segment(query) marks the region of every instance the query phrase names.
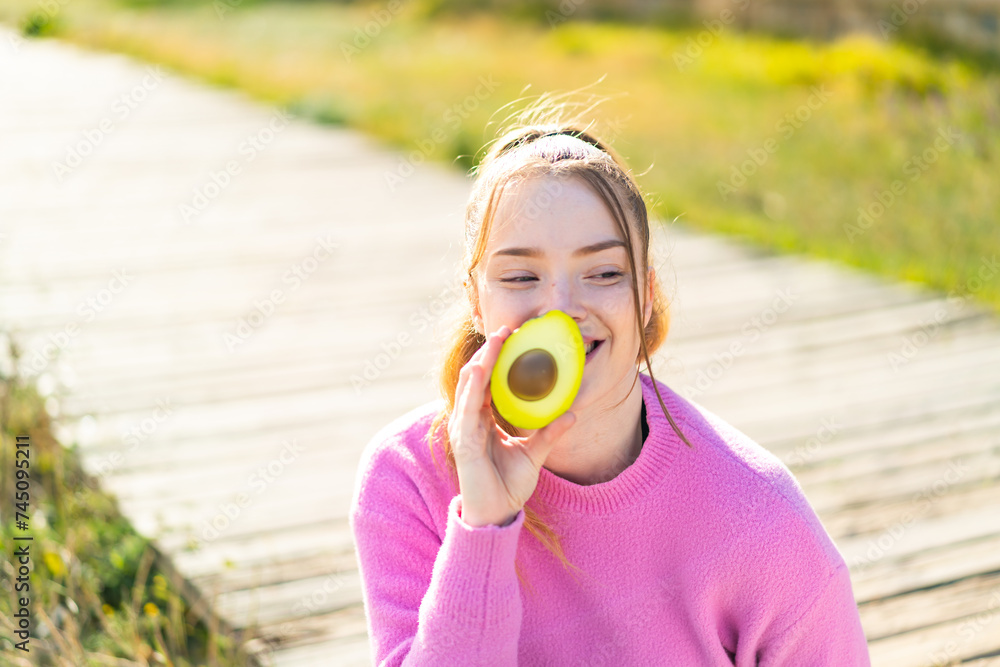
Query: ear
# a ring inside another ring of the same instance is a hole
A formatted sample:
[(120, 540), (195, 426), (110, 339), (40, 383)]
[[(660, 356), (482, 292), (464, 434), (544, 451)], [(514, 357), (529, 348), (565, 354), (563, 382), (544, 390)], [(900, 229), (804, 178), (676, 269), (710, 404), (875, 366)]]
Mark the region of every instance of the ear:
[(484, 325), (482, 316), (480, 310), (478, 300), (474, 291), (475, 287), (468, 278), (463, 283), (467, 291), (472, 309), (471, 313), (474, 326), (476, 330), (480, 335), (484, 336)]

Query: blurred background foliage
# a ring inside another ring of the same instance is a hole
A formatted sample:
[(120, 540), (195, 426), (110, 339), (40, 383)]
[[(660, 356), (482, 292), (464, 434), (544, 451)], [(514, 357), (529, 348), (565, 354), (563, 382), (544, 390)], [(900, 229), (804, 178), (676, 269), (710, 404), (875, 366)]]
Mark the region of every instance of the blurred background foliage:
[[(610, 2), (499, 0), (390, 0), (372, 3), (307, 0), (7, 0), (0, 8), (0, 20), (20, 26), (25, 34), (53, 35), (85, 46), (128, 53), (219, 85), (234, 86), (301, 116), (360, 129), (413, 156), (470, 168), (509, 112), (513, 100), (583, 87), (608, 97), (595, 111), (598, 127), (629, 162), (648, 194), (653, 216), (742, 237), (769, 249), (830, 258), (899, 280), (920, 282), (949, 293), (970, 294), (1000, 312), (1000, 279), (983, 280), (1000, 250), (1000, 71), (995, 56), (944, 41), (915, 22), (891, 33), (891, 40), (860, 32), (822, 40), (739, 30), (738, 20), (709, 30), (703, 20), (673, 9), (637, 18)], [(937, 136), (954, 137), (942, 149)], [(720, 4), (739, 15), (736, 2)], [(894, 180), (903, 185), (902, 193), (891, 192)], [(769, 146), (766, 159), (754, 161)]]

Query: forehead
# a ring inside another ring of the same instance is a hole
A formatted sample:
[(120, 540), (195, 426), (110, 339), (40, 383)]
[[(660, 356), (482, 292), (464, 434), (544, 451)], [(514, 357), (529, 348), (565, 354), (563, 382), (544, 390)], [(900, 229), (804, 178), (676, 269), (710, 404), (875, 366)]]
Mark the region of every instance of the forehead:
[(491, 226), (486, 248), (487, 256), (501, 246), (517, 245), (577, 247), (597, 239), (623, 238), (612, 214), (604, 200), (587, 181), (576, 175), (534, 175), (509, 183), (500, 196)]

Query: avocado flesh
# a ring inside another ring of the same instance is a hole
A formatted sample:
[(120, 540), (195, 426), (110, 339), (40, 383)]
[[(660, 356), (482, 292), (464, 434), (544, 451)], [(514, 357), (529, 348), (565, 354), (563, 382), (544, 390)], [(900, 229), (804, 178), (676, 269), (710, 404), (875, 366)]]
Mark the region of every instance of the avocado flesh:
[(569, 409), (579, 391), (585, 363), (585, 348), (579, 327), (571, 317), (559, 310), (552, 310), (542, 316), (526, 321), (505, 340), (491, 375), (491, 393), (498, 412), (515, 427), (525, 429), (540, 429)]

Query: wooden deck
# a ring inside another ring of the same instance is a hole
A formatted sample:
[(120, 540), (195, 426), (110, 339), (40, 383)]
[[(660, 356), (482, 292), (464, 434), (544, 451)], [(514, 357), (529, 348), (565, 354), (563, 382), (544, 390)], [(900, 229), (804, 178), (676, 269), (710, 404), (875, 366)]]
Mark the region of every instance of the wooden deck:
[[(443, 315), (458, 302), (453, 276), (460, 254), (467, 179), (445, 168), (423, 165), (392, 192), (384, 177), (403, 158), (352, 132), (285, 118), (232, 92), (213, 90), (114, 55), (89, 54), (51, 41), (28, 41), (14, 48), (3, 29), (0, 48), (0, 331), (13, 331), (42, 390), (51, 393), (62, 443), (79, 442), (89, 471), (101, 477), (138, 530), (156, 539), (165, 564), (186, 581), (191, 595), (233, 631), (255, 625), (275, 646), (259, 645), (262, 666), (371, 664), (354, 551), (346, 517), (360, 451), (375, 430), (403, 412), (437, 396), (430, 370)], [(875, 666), (1000, 665), (1000, 321), (974, 305), (821, 262), (771, 255), (673, 225), (656, 233), (661, 273), (676, 296), (673, 329), (654, 367), (658, 377), (745, 431), (787, 461), (849, 564)], [(89, 153), (60, 181), (54, 171), (71, 147)], [(180, 204), (194, 204), (196, 189), (206, 195), (207, 207), (186, 222)], [(221, 188), (222, 174), (230, 162), (240, 169)], [(255, 303), (272, 313), (258, 322)]]

